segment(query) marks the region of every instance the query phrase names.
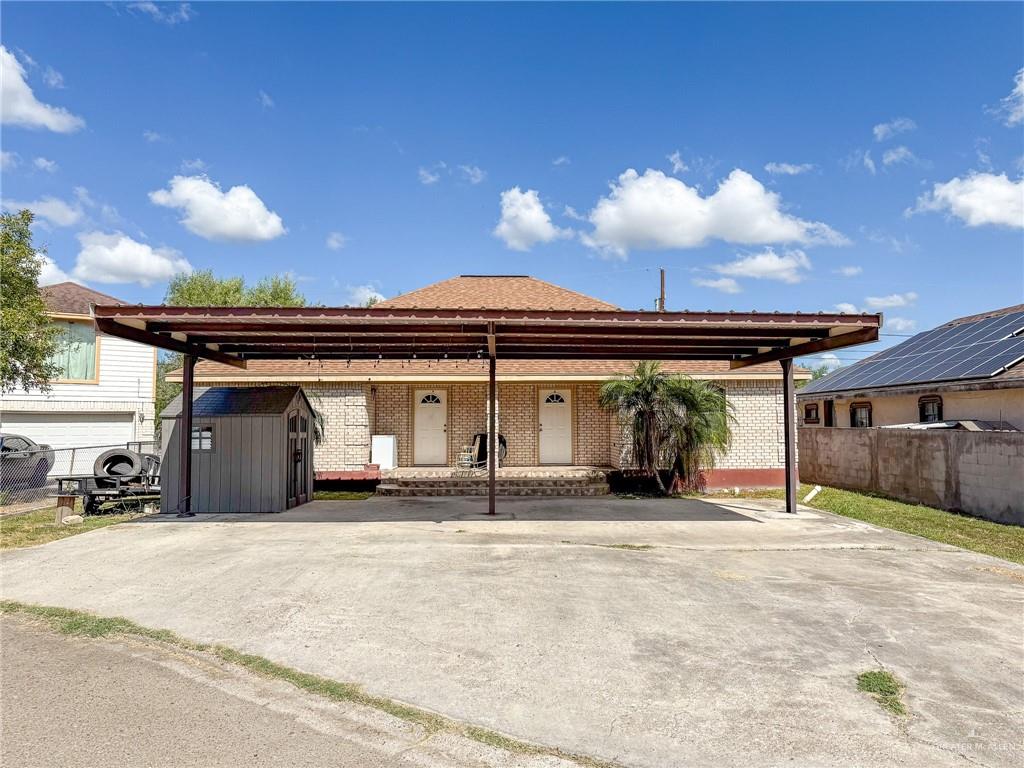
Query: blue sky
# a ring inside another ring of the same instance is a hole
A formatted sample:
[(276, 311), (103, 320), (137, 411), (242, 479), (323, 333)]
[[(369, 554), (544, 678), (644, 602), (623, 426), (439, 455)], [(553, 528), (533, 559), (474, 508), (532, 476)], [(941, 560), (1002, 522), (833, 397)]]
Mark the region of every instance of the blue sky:
[(389, 296), (461, 273), (530, 274), (632, 308), (653, 306), (660, 265), (668, 269), (669, 309), (814, 310), (848, 307), (886, 312), (889, 332), (910, 333), (955, 317), (1024, 301), (1024, 4), (994, 5), (558, 5), (98, 4), (4, 3), (3, 196), (6, 208), (27, 203), (41, 213), (36, 240), (47, 245), (53, 268), (125, 300), (158, 302), (172, 273), (191, 268), (248, 278), (290, 271), (310, 300), (339, 305), (372, 291)]

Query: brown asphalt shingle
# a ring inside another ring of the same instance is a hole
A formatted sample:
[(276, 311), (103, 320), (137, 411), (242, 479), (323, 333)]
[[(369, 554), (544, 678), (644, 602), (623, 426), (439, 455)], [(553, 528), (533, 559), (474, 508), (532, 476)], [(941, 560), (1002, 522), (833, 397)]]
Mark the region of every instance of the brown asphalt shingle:
[(122, 300), (93, 290), (73, 282), (64, 282), (42, 287), (40, 291), (49, 312), (88, 315), (90, 311), (90, 304), (125, 304)]
[(529, 276), (483, 276), (464, 275), (436, 283), (378, 303), (375, 307), (405, 309), (464, 309), (599, 311), (620, 309), (614, 305)]
[[(206, 379), (246, 377), (257, 381), (268, 376), (330, 377), (349, 376), (355, 378), (377, 376), (404, 376), (420, 380), (436, 377), (478, 375), (487, 376), (486, 360), (393, 360), (353, 360), (349, 362), (342, 360), (249, 360), (246, 370), (208, 361), (200, 361), (196, 367), (196, 376)], [(633, 370), (635, 362), (622, 360), (505, 360), (498, 358), (496, 368), (497, 376), (524, 375), (545, 375), (556, 381), (560, 376), (597, 375), (610, 377)], [(730, 372), (728, 361), (711, 360), (707, 361), (665, 361), (661, 368), (669, 373), (704, 374), (725, 374)], [(780, 366), (775, 362), (747, 367), (736, 373), (775, 374), (781, 376)]]

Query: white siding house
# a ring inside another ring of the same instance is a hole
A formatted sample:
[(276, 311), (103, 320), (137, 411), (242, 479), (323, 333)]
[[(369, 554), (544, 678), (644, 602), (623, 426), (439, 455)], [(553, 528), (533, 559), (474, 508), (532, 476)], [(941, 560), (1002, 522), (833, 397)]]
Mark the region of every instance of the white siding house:
[[(39, 443), (59, 448), (111, 445), (153, 440), (155, 418), (156, 348), (97, 333), (89, 312), (91, 303), (123, 303), (116, 299), (73, 283), (62, 283), (43, 288), (42, 292), (53, 321), (66, 326), (68, 340), (57, 359), (62, 368), (62, 377), (53, 381), (49, 392), (17, 390), (5, 394), (0, 400), (0, 431), (24, 435)], [(76, 463), (75, 471), (89, 471), (89, 456), (83, 455)]]

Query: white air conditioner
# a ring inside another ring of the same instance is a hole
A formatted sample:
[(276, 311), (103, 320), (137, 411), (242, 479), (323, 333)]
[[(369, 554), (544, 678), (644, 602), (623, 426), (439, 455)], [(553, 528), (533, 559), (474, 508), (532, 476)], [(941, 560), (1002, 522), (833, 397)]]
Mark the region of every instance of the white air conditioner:
[(394, 435), (373, 435), (371, 438), (371, 463), (379, 465), (380, 470), (386, 470), (395, 468), (398, 462), (397, 445), (397, 437)]

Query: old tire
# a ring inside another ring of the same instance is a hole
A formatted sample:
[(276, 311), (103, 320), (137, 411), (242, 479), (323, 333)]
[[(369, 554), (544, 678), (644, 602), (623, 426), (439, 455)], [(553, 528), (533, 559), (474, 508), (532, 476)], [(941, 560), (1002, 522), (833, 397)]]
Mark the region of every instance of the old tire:
[(134, 476), (141, 473), (143, 465), (142, 458), (138, 453), (125, 449), (111, 449), (100, 454), (94, 462), (93, 472), (97, 477), (126, 476)]

